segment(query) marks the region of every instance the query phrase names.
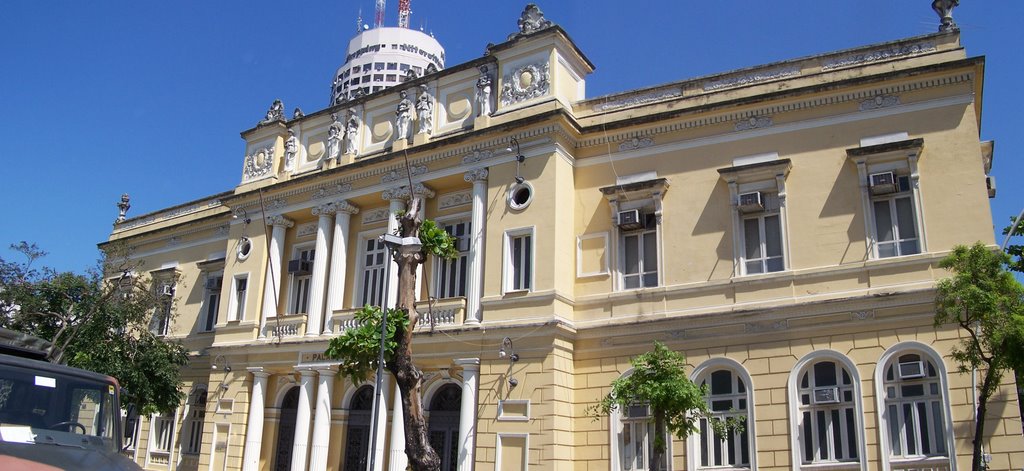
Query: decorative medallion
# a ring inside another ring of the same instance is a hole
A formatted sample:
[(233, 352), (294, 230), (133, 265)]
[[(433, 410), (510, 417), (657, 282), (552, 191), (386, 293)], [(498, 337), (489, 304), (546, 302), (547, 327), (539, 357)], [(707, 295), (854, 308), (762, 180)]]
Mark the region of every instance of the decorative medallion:
[(470, 204), (472, 201), (472, 194), (469, 190), (458, 192), (445, 194), (440, 196), (438, 199), (438, 209), (447, 209)]
[(734, 130), (739, 131), (749, 130), (769, 127), (773, 125), (773, 121), (771, 117), (761, 116), (753, 117), (736, 121), (734, 126)]
[(331, 185), (321, 188), (320, 188), (313, 192), (310, 199), (315, 200), (347, 192), (351, 190), (351, 184), (347, 183), (338, 183), (340, 184)]
[(296, 231), (296, 236), (300, 238), (310, 236), (316, 234), (317, 230), (317, 223), (312, 222), (299, 225)]
[(636, 150), (637, 149), (649, 147), (655, 143), (651, 137), (634, 137), (619, 144), (618, 149), (620, 151)]
[(363, 213), (363, 217), (362, 220), (363, 224), (373, 223), (386, 220), (389, 216), (389, 211), (388, 207), (380, 207), (368, 211)]
[(424, 165), (419, 166), (411, 166), (407, 173), (404, 168), (401, 170), (393, 170), (389, 172), (381, 178), (381, 183), (384, 184), (401, 180), (405, 180), (410, 176), (415, 176), (425, 174), (428, 172), (428, 167)]
[(746, 323), (743, 330), (747, 333), (758, 333), (784, 330), (788, 329), (788, 321), (784, 319), (777, 321), (769, 321)]
[(488, 150), (477, 150), (463, 157), (462, 162), (464, 164), (468, 164), (478, 162), (482, 160), (489, 159), (492, 155), (492, 151)]
[(861, 111), (866, 111), (894, 106), (900, 104), (900, 100), (898, 96), (892, 95), (878, 95), (874, 97), (860, 102), (859, 109)]
[(263, 148), (257, 149), (251, 154), (245, 156), (243, 171), (244, 180), (251, 180), (269, 175), (273, 166), (274, 152), (274, 148), (272, 145)]
[(516, 69), (510, 74), (505, 75), (501, 98), (503, 106), (508, 106), (546, 95), (549, 91), (550, 86), (549, 77), (549, 66), (546, 61), (534, 64), (527, 64)]

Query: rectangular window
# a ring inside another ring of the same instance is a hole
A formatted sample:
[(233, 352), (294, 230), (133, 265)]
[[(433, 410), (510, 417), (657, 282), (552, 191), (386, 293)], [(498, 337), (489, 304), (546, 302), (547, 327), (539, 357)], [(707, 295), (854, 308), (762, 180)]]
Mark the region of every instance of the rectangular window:
[(630, 231), (623, 231), (619, 234), (622, 247), (622, 289), (633, 289), (658, 286), (658, 270), (657, 227), (656, 216), (652, 214), (641, 214), (644, 224), (641, 229)]
[(161, 415), (154, 417), (153, 422), (154, 433), (153, 434), (154, 442), (151, 447), (151, 451), (163, 453), (168, 453), (171, 449), (173, 434), (173, 421), (171, 417)]
[(172, 307), (173, 303), (171, 299), (160, 299), (160, 305), (155, 310), (153, 317), (150, 323), (150, 331), (154, 334), (160, 336), (166, 336), (168, 333)]
[(920, 248), (910, 182), (908, 176), (899, 176), (897, 180), (897, 192), (880, 198), (873, 199), (873, 208), (876, 236), (877, 253), (879, 258), (885, 258), (920, 253)]
[(234, 284), (235, 284), (233, 292), (233, 307), (231, 311), (233, 316), (231, 320), (238, 321), (244, 320), (245, 316), (245, 311), (247, 288), (247, 276), (235, 277)]
[(506, 261), (505, 278), (505, 291), (528, 291), (532, 289), (533, 247), (532, 248), (533, 228), (506, 233), (505, 256)]
[(396, 82), (397, 80), (397, 75), (395, 74), (387, 74), (386, 77), (386, 81), (391, 82)]
[(458, 251), (458, 255), (455, 259), (439, 261), (435, 273), (435, 285), (437, 289), (435, 296), (439, 298), (465, 297), (467, 282), (470, 235), (470, 222), (464, 220), (441, 224), (442, 228), (456, 239), (456, 247)]
[(207, 277), (207, 283), (205, 293), (204, 318), (203, 325), (204, 331), (213, 331), (216, 323), (217, 315), (219, 308), (221, 286), (223, 277), (219, 275), (211, 275)]
[(373, 80), (376, 81), (384, 81), (385, 75), (386, 74), (374, 74), (373, 76)]
[(387, 63), (387, 70), (397, 70), (398, 63)]
[[(292, 298), (290, 308), (290, 314), (304, 314), (308, 312), (308, 308), (311, 279), (309, 271), (299, 272), (292, 275)], [(310, 270), (315, 257), (315, 249), (297, 249), (295, 259), (307, 263)]]
[(369, 305), (380, 306), (382, 302), (384, 292), (385, 276), (386, 246), (377, 237), (366, 239), (364, 243), (363, 266), (363, 271), (359, 301), (359, 306)]
[(374, 70), (381, 71), (381, 70), (385, 70), (385, 63), (374, 63)]
[(743, 261), (746, 274), (753, 274), (775, 272), (784, 270), (780, 217), (778, 214), (764, 214), (753, 217), (743, 219), (744, 257)]

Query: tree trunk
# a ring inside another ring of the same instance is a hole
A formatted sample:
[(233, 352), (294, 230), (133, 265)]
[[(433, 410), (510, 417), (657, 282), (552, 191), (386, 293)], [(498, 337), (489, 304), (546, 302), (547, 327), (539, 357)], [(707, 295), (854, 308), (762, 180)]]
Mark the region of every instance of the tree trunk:
[[(416, 269), (423, 262), (424, 256), (420, 251), (416, 253), (395, 253), (395, 260), (399, 269), (396, 307), (408, 313), (409, 322), (407, 330), (395, 332), (398, 342), (393, 361), (386, 366), (395, 377), (401, 395), (403, 411), (406, 443), (405, 448), (410, 467), (417, 471), (434, 471), (440, 469), (440, 458), (429, 442), (428, 426), (424, 416), (421, 400), (422, 372), (414, 365), (412, 347), (413, 333), (419, 319), (415, 306), (415, 289), (417, 281)], [(417, 236), (421, 220), (419, 216), (420, 200), (416, 197), (410, 204), (409, 210), (400, 219), (400, 236), (405, 237)]]
[(986, 466), (982, 458), (983, 446), (982, 448), (985, 419), (987, 411), (987, 402), (993, 393), (996, 385), (999, 379), (994, 369), (990, 366), (986, 371), (985, 376), (978, 399), (976, 415), (977, 414), (973, 444), (972, 465), (972, 471), (980, 471), (984, 470)]
[(658, 471), (662, 469), (662, 462), (665, 458), (667, 447), (665, 440), (665, 413), (662, 411), (655, 411), (654, 443), (655, 445), (650, 458), (650, 469), (653, 471)]

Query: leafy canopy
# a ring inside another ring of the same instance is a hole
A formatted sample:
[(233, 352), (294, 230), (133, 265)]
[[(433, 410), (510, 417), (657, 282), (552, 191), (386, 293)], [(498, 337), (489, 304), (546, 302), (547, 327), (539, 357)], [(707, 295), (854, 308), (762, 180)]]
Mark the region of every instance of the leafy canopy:
[(24, 332), (50, 341), (54, 346), (48, 355), (51, 361), (114, 376), (125, 389), (123, 403), (136, 405), (143, 414), (173, 411), (182, 400), (180, 370), (188, 361), (185, 348), (178, 343), (155, 335), (148, 330), (155, 312), (162, 312), (168, 301), (157, 295), (150, 279), (129, 275), (137, 268), (119, 255), (120, 247), (110, 247), (100, 266), (83, 274), (34, 267), (35, 262), (47, 254), (34, 245), (23, 242), (10, 246), (25, 256), (25, 261), (8, 261), (0, 258), (0, 327)]
[[(377, 369), (381, 342), (381, 333), (382, 311), (379, 307), (366, 305), (355, 313), (356, 327), (345, 330), (343, 334), (331, 339), (325, 353), (327, 357), (342, 361), (338, 371), (356, 384), (363, 382)], [(389, 309), (387, 317), (385, 352), (385, 362), (392, 361), (397, 345), (396, 332), (409, 326), (409, 318), (403, 309)]]

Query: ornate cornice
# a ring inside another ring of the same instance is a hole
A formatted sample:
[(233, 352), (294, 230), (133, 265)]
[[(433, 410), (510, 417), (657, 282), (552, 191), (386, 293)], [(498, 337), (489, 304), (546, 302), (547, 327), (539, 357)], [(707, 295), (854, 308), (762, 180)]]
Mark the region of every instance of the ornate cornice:
[(899, 105), (901, 103), (899, 96), (893, 95), (877, 95), (874, 97), (860, 102), (859, 109), (861, 111), (866, 111)]
[(319, 188), (312, 192), (310, 199), (315, 200), (324, 198), (351, 191), (352, 186), (348, 183), (337, 183), (320, 188)]
[(385, 175), (381, 177), (381, 183), (384, 184), (396, 181), (404, 180), (410, 177), (426, 174), (429, 170), (426, 165), (421, 165), (417, 166), (410, 166), (408, 173), (404, 167), (398, 169), (392, 170)]
[(751, 118), (736, 121), (734, 125), (734, 130), (739, 131), (749, 130), (770, 127), (773, 123), (773, 118), (766, 116), (761, 116), (757, 117), (749, 117)]
[(654, 140), (650, 137), (642, 137), (636, 136), (620, 143), (617, 150), (621, 151), (634, 150), (647, 147), (654, 145)]
[(821, 66), (823, 71), (827, 71), (840, 68), (859, 65), (886, 60), (899, 58), (921, 54), (935, 51), (937, 48), (932, 42), (921, 42), (919, 43), (904, 45), (894, 45), (884, 48), (853, 54), (833, 58), (824, 61)]
[(462, 164), (469, 164), (474, 163), (491, 158), (494, 153), (490, 150), (474, 150), (471, 154), (465, 155), (462, 159)]
[(384, 190), (381, 194), (382, 199), (390, 201), (400, 199), (407, 200), (414, 195), (418, 197), (432, 198), (435, 196), (435, 192), (422, 183), (416, 183), (413, 187), (413, 191), (411, 196), (408, 185)]

